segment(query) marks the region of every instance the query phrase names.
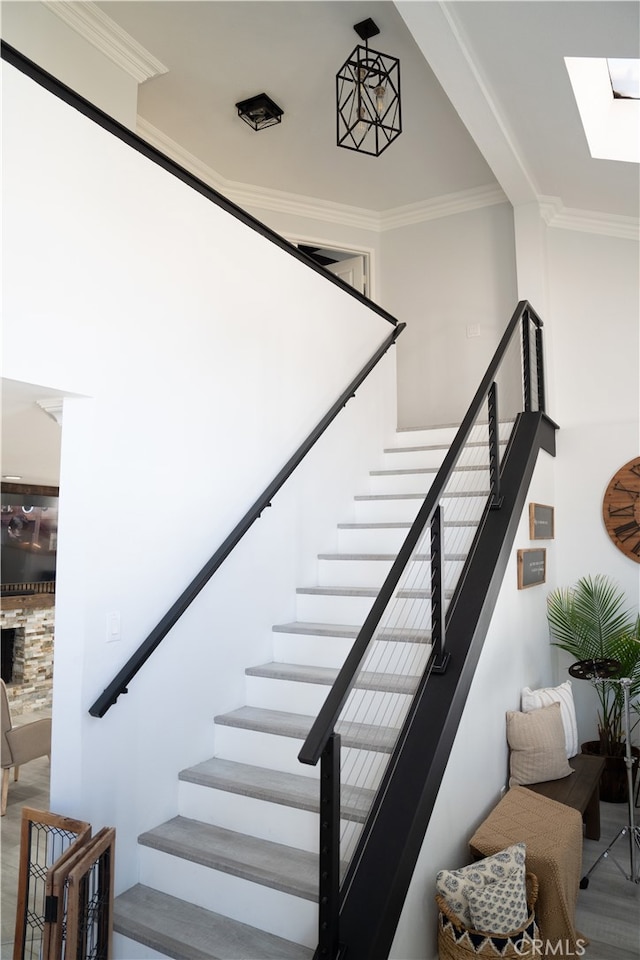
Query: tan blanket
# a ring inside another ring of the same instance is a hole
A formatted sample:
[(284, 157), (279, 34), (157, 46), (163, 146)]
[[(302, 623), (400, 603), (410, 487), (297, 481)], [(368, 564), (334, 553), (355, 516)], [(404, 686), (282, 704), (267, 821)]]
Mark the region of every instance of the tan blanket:
[(536, 913), (542, 942), (540, 956), (575, 956), (579, 938), (582, 946), (586, 941), (575, 931), (575, 913), (582, 863), (582, 818), (578, 811), (520, 786), (515, 786), (509, 790), (471, 838), (470, 846), (473, 856), (489, 856), (517, 842), (525, 841), (527, 870), (535, 874), (540, 882)]

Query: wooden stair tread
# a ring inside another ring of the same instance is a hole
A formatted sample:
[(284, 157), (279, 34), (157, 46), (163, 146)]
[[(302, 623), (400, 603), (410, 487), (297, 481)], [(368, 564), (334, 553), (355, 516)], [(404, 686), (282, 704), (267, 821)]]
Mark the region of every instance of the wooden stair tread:
[[(319, 809), (319, 791), (317, 778), (274, 770), (214, 757), (182, 771), (179, 775), (180, 780), (269, 802), (317, 813)], [(363, 823), (374, 795), (373, 790), (343, 784), (341, 788), (341, 815), (345, 819)]]
[(114, 931), (139, 942), (175, 960), (246, 960), (253, 957), (262, 960), (312, 960), (313, 950), (305, 946), (282, 938), (148, 887), (138, 884), (117, 897), (114, 902)]

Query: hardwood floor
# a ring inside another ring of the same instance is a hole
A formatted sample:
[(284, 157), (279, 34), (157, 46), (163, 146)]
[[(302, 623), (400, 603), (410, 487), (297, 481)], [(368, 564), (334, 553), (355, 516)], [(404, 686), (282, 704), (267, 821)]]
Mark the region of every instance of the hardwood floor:
[[(601, 861), (591, 875), (588, 888), (580, 891), (577, 906), (576, 925), (581, 934), (590, 939), (584, 955), (587, 960), (640, 960), (640, 885), (625, 878), (630, 872), (629, 840), (625, 836), (616, 842), (609, 857)], [(7, 812), (1, 823), (2, 855), (1, 905), (2, 911), (2, 959), (9, 960), (12, 954), (14, 933), (21, 808), (26, 805), (43, 810), (49, 809), (49, 762), (44, 758), (26, 765), (21, 770), (19, 782), (10, 784)], [(601, 803), (601, 841), (585, 840), (583, 850), (583, 874), (588, 871), (628, 819), (627, 805)], [(636, 820), (640, 822), (640, 810), (636, 808)], [(620, 870), (612, 857), (620, 864)]]
[[(629, 840), (627, 835), (616, 841), (608, 857), (599, 862), (590, 876), (588, 888), (579, 892), (575, 927), (590, 940), (585, 954), (586, 960), (637, 960), (640, 956), (640, 885), (624, 877), (630, 875), (630, 861)], [(583, 846), (583, 876), (592, 867), (620, 830), (628, 821), (628, 809), (626, 804), (601, 803), (601, 841), (585, 840)], [(635, 808), (634, 817), (636, 824), (640, 824), (640, 809)], [(640, 868), (640, 849), (636, 857), (636, 867)]]
[[(0, 955), (3, 960), (9, 960), (12, 955), (14, 938), (20, 838), (21, 812), (23, 806), (27, 806), (40, 810), (49, 810), (49, 782), (50, 766), (48, 758), (44, 757), (26, 764), (20, 768), (20, 778), (16, 784), (11, 777), (8, 794), (7, 813), (1, 820), (1, 948)], [(50, 712), (28, 713), (21, 717), (14, 717), (15, 725), (46, 716), (50, 716)]]

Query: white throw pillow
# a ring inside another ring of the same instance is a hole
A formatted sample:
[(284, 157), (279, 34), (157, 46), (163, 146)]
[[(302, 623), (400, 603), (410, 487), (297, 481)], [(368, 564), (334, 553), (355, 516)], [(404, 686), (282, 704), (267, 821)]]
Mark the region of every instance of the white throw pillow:
[(528, 687), (523, 688), (521, 698), (521, 708), (523, 712), (529, 712), (542, 707), (548, 706), (554, 702), (559, 702), (564, 730), (566, 751), (567, 758), (575, 756), (579, 751), (577, 722), (571, 682), (568, 680), (557, 687), (532, 690)]

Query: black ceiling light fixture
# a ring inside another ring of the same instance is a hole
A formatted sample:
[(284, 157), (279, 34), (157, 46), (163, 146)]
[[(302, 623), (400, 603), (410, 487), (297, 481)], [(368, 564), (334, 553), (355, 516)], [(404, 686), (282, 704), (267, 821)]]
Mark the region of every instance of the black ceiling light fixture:
[(264, 92), (258, 95), (236, 103), (239, 116), (256, 131), (261, 130), (281, 122), (284, 111)]
[(376, 156), (380, 155), (401, 133), (400, 77), (399, 60), (380, 52), (369, 49), (368, 40), (381, 32), (372, 19), (368, 19), (354, 25), (354, 29), (365, 45), (357, 45), (336, 76), (337, 106), (337, 146)]

